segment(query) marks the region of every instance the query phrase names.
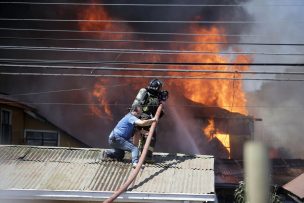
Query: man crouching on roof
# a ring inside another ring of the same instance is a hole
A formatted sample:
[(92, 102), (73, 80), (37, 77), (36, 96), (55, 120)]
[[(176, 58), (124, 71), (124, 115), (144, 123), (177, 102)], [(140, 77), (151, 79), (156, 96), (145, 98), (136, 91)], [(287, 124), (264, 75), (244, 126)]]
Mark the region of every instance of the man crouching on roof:
[(106, 158), (111, 158), (119, 160), (122, 160), (126, 151), (130, 151), (132, 155), (132, 161), (133, 167), (137, 167), (136, 166), (138, 162), (139, 151), (137, 147), (130, 141), (131, 137), (132, 137), (135, 126), (148, 126), (152, 124), (153, 122), (157, 122), (157, 119), (155, 117), (151, 119), (145, 120), (138, 119), (142, 113), (142, 109), (141, 106), (137, 105), (137, 106), (132, 107), (131, 111), (122, 118), (115, 127), (110, 134), (109, 139), (109, 145), (113, 148), (105, 151), (104, 150), (103, 157)]

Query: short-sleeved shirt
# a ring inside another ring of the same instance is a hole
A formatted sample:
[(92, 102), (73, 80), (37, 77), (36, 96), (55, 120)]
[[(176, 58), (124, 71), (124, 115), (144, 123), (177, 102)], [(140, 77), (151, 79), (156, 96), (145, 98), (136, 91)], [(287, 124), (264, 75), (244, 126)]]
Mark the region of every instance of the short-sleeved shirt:
[(127, 140), (129, 140), (132, 136), (135, 124), (136, 121), (139, 120), (138, 118), (130, 113), (129, 113), (123, 117), (118, 123), (114, 129), (113, 131), (114, 135), (117, 135), (122, 137)]

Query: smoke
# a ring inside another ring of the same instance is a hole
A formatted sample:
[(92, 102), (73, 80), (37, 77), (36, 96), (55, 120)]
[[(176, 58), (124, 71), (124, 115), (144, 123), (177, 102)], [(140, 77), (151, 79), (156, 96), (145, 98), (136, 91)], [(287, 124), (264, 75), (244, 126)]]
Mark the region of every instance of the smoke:
[[(281, 44), (288, 43), (294, 44), (303, 43), (304, 24), (299, 22), (304, 16), (303, 11), (301, 6), (294, 6), (299, 4), (299, 2), (293, 1), (294, 2), (286, 1), (270, 1), (252, 0), (246, 4), (245, 9), (254, 19), (256, 21), (261, 23), (251, 25), (251, 33), (247, 33), (253, 36), (242, 36), (241, 42), (273, 43)], [(246, 46), (244, 51), (253, 52), (282, 53), (303, 53), (304, 49), (300, 46), (292, 46), (276, 45), (274, 46)], [(299, 63), (303, 62), (302, 56), (291, 56), (281, 55), (277, 56), (261, 55), (253, 55), (253, 62), (260, 63)], [(284, 72), (288, 67), (273, 66), (275, 67), (268, 66), (266, 67), (258, 67), (252, 66), (250, 70), (257, 71), (271, 71)], [(251, 91), (259, 89), (264, 82), (253, 81), (255, 82), (246, 82), (245, 85), (246, 90)], [(280, 5), (282, 6), (268, 6), (266, 5)], [(273, 77), (275, 76), (267, 76), (267, 78)], [(265, 76), (258, 76), (261, 78)]]
[(304, 128), (303, 123), (304, 99), (304, 92), (301, 82), (288, 82), (282, 83), (276, 82), (278, 83), (264, 83), (261, 87), (261, 89), (250, 94), (250, 105), (256, 106), (260, 106), (260, 108), (256, 108), (253, 112), (255, 116), (263, 119), (263, 121), (256, 124), (256, 131), (255, 135), (257, 139), (261, 140), (269, 144), (269, 146), (279, 151), (279, 155), (284, 158), (303, 158), (304, 152), (302, 144)]
[[(245, 7), (224, 7), (205, 7), (203, 6), (191, 7), (130, 7), (127, 10), (123, 7), (115, 7), (107, 6), (107, 10), (112, 17), (120, 19), (162, 21), (162, 20), (169, 21), (189, 21), (193, 20), (214, 21), (225, 21), (241, 19), (251, 20), (251, 17), (246, 10)], [(130, 23), (128, 24), (134, 31), (141, 32), (160, 32), (164, 33), (187, 32), (189, 29), (189, 24), (171, 23)], [(223, 5), (244, 4), (250, 0), (239, 0), (235, 1), (227, 0), (212, 0), (200, 1), (196, 0), (191, 2), (191, 4), (208, 5)], [(220, 26), (228, 32), (234, 32), (234, 34), (238, 34), (249, 31), (251, 26), (247, 25), (228, 24), (224, 24)], [(189, 2), (184, 0), (170, 0), (165, 2), (161, 0), (146, 1), (143, 3), (152, 4), (189, 4)], [(158, 40), (172, 40), (172, 36), (164, 35), (140, 35), (136, 38), (142, 38)], [(130, 3), (129, 0), (116, 0), (115, 3)], [(206, 27), (213, 26), (213, 24), (201, 24), (201, 26)], [(183, 36), (178, 38), (181, 40), (185, 40), (189, 38), (187, 36)], [(143, 4), (138, 0), (130, 2), (135, 3)], [(166, 47), (168, 44), (159, 44), (158, 46)], [(231, 41), (238, 41), (238, 38), (235, 38)]]
[[(254, 82), (245, 82), (245, 88), (249, 91), (248, 98), (249, 106), (254, 106), (250, 109), (250, 114), (263, 119), (263, 122), (255, 122), (255, 138), (267, 143), (272, 148), (278, 151), (280, 157), (291, 158), (303, 158), (304, 153), (301, 142), (304, 130), (303, 123), (304, 94), (301, 82)], [(242, 37), (241, 42), (283, 43), (303, 43), (304, 25), (298, 21), (304, 18), (302, 7), (296, 6), (291, 6), (299, 3), (295, 1), (270, 1), (268, 2), (255, 0), (248, 3), (246, 7), (249, 14), (253, 16), (256, 21), (272, 23), (253, 25), (250, 34), (258, 36), (253, 38), (247, 37)], [(255, 46), (246, 47), (246, 51), (278, 53), (303, 53), (304, 49), (300, 46), (280, 46)], [(278, 63), (303, 63), (303, 58), (300, 56), (267, 56), (255, 55), (252, 62), (258, 62), (269, 63), (273, 62)], [(287, 67), (268, 66), (266, 67), (252, 67), (251, 69), (257, 71), (294, 72), (301, 70), (298, 68), (291, 69)], [(258, 75), (259, 78), (265, 77), (270, 78), (304, 78), (300, 76), (278, 76), (272, 75), (264, 76)], [(267, 6), (267, 4), (279, 4), (288, 6)]]
[[(127, 112), (128, 104), (131, 104), (139, 88), (147, 86), (147, 80), (111, 80), (107, 85), (107, 93), (102, 95), (109, 103), (113, 115), (112, 119), (97, 116), (90, 111), (88, 104), (95, 104), (97, 100), (92, 99), (92, 89), (99, 80), (85, 79), (80, 79), (45, 77), (41, 78), (31, 77), (9, 77), (2, 77), (0, 91), (13, 94), (54, 90), (85, 88), (84, 90), (67, 92), (58, 94), (50, 94), (18, 96), (20, 100), (32, 103), (38, 108), (40, 112), (57, 125), (79, 139), (94, 147), (107, 147), (107, 136), (118, 120)], [(111, 18), (116, 19), (141, 20), (207, 20), (212, 21), (221, 20), (225, 21), (234, 20), (248, 20), (252, 18), (245, 9), (245, 7), (187, 7), (147, 7), (113, 7), (109, 6), (105, 8)], [(158, 151), (181, 151), (191, 153), (204, 152), (205, 142), (201, 130), (201, 123), (197, 124), (196, 120), (192, 117), (193, 112), (189, 112), (185, 109), (181, 110), (171, 104), (176, 102), (174, 94), (179, 98), (182, 93), (175, 89), (171, 89), (168, 112), (161, 123), (159, 128), (163, 136), (159, 140)], [(2, 53), (3, 57), (14, 58), (64, 59), (100, 60), (133, 60), (128, 54), (118, 54), (78, 53), (68, 54), (28, 52), (7, 51)], [(2, 13), (2, 17), (35, 18), (68, 19), (77, 19), (84, 7), (57, 7), (44, 13), (45, 7), (41, 7), (35, 16), (37, 7), (31, 6), (23, 6), (15, 16), (9, 10)], [(12, 45), (61, 46), (74, 47), (123, 48), (127, 47), (136, 48), (148, 48), (159, 49), (171, 47), (179, 47), (166, 44), (143, 44), (115, 43), (111, 44), (105, 43), (101, 44), (95, 43), (72, 42), (36, 41), (18, 41), (8, 40), (3, 44)], [(126, 25), (127, 31), (164, 32), (189, 32), (189, 24), (130, 23)], [(190, 37), (163, 36), (147, 35), (133, 35), (131, 39), (145, 39), (191, 40)], [(38, 26), (47, 29), (79, 29), (79, 24), (51, 23), (46, 23)], [(250, 25), (227, 25), (221, 27), (228, 33), (241, 34), (250, 30)], [(248, 2), (247, 0), (236, 1), (224, 0), (208, 1), (193, 1), (192, 4), (242, 4)], [(153, 57), (152, 59), (147, 55), (139, 54), (132, 58), (144, 60), (158, 61), (170, 58)], [(61, 37), (68, 38), (70, 34), (60, 34), (49, 32), (48, 37)], [(142, 1), (132, 1), (123, 0), (119, 1), (111, 1), (111, 3), (142, 3)], [(165, 3), (183, 4), (190, 3), (186, 1), (169, 0)], [(30, 23), (26, 25), (17, 24), (21, 27), (38, 27), (36, 23)], [(44, 34), (35, 34), (28, 31), (27, 36), (37, 37)], [(145, 1), (145, 3), (164, 3), (164, 1)], [(76, 38), (85, 37), (89, 38), (92, 36), (72, 35)], [(237, 42), (240, 38), (230, 38), (227, 40)], [(128, 84), (125, 86), (110, 87), (116, 84)], [(200, 24), (200, 26), (208, 27), (213, 25), (207, 24)], [(70, 103), (76, 105), (63, 105), (59, 103)], [(58, 103), (57, 105), (47, 105), (47, 103)], [(102, 107), (96, 107), (103, 111)], [(19, 82), (15, 83), (17, 78)]]

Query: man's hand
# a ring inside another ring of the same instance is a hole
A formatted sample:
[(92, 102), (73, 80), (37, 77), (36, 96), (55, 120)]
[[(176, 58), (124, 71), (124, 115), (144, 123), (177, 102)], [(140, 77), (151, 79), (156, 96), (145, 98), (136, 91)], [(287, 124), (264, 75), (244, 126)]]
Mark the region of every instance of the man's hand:
[(154, 117), (154, 118), (146, 120), (142, 120), (138, 119), (135, 123), (135, 125), (140, 126), (148, 126), (152, 124), (153, 122), (157, 122), (159, 120), (157, 119)]
[(153, 123), (154, 122), (158, 122), (158, 119), (154, 117), (154, 118), (151, 119)]

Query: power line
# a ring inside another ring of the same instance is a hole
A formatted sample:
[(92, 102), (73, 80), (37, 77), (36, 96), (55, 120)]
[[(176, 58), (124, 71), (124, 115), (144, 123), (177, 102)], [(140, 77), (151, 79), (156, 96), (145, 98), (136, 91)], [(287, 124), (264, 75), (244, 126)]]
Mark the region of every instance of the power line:
[[(44, 91), (36, 92), (32, 92), (20, 93), (10, 94), (10, 96), (22, 96), (37, 95), (44, 94), (59, 93), (72, 92), (77, 91), (81, 91), (90, 89), (92, 88), (74, 88), (70, 89), (66, 89), (54, 90)], [(103, 87), (107, 88), (112, 87), (116, 87), (125, 86), (129, 84), (117, 84), (115, 85), (104, 85)]]
[[(193, 23), (202, 24), (266, 24), (279, 23), (283, 23), (287, 24), (291, 22), (289, 21), (243, 21), (239, 20), (223, 21), (210, 21), (198, 20), (194, 21), (194, 20), (189, 21), (175, 20), (110, 20), (90, 19), (62, 19), (32, 18), (0, 18), (0, 21), (26, 21), (47, 22), (92, 22), (113, 23), (163, 23), (168, 24), (166, 23), (175, 24), (195, 24)], [(304, 21), (293, 21), (293, 23), (304, 23)]]
[(59, 77), (57, 76), (64, 77), (85, 77), (94, 78), (98, 77), (115, 78), (147, 78), (174, 79), (183, 79), (204, 80), (237, 80), (244, 81), (242, 80), (255, 81), (276, 81), (303, 82), (304, 80), (304, 79), (292, 79), (284, 78), (286, 79), (276, 78), (235, 78), (219, 77), (215, 77), (193, 76), (178, 76), (156, 75), (128, 75), (100, 74), (87, 74), (55, 73), (40, 73), (34, 72), (30, 73), (26, 72), (0, 72), (0, 75), (5, 75), (26, 76), (54, 76)]
[(30, 63), (49, 64), (53, 64), (57, 63), (62, 64), (101, 64), (122, 65), (143, 65), (164, 66), (169, 66), (167, 65), (174, 66), (283, 66), (300, 67), (304, 66), (304, 63), (222, 63), (214, 62), (216, 63), (206, 62), (160, 62), (138, 61), (105, 61), (77, 60), (56, 60), (34, 59), (18, 59), (0, 58), (0, 62), (1, 61), (9, 63)]
[[(78, 106), (89, 106), (93, 105), (96, 106), (100, 106), (103, 104), (97, 103), (80, 103), (62, 102), (26, 102), (26, 104), (35, 105), (59, 105)], [(298, 106), (234, 106), (232, 107), (239, 108), (267, 108), (272, 109), (270, 108), (278, 109), (276, 108), (283, 109), (304, 109), (304, 107)], [(172, 104), (169, 106), (176, 107), (184, 107), (207, 108), (223, 108), (223, 109), (227, 108), (231, 108), (231, 106), (211, 106), (207, 105), (201, 106), (203, 105), (187, 104)], [(131, 104), (123, 103), (109, 103), (106, 105), (113, 106), (128, 106)], [(5, 104), (15, 103), (17, 102), (11, 101), (0, 101), (0, 103)], [(218, 118), (220, 117), (215, 117)]]
[(110, 71), (130, 71), (151, 72), (163, 72), (168, 73), (172, 72), (189, 73), (204, 73), (225, 74), (251, 74), (258, 75), (258, 74), (265, 75), (276, 75), (274, 74), (283, 75), (304, 75), (304, 72), (288, 72), (266, 71), (248, 71), (230, 70), (232, 71), (226, 70), (209, 70), (197, 69), (193, 70), (185, 69), (173, 69), (141, 68), (117, 67), (99, 67), (77, 66), (58, 66), (38, 65), (34, 65), (14, 64), (0, 64), (0, 67), (12, 67), (27, 68), (31, 68), (52, 69), (71, 69), (90, 70), (95, 69), (93, 70)]
[(251, 45), (272, 46), (304, 46), (304, 44), (300, 43), (262, 43), (242, 42), (209, 42), (187, 41), (167, 40), (140, 40), (120, 39), (121, 40), (109, 39), (106, 40), (102, 39), (97, 39), (77, 38), (53, 38), (47, 37), (49, 38), (43, 37), (44, 38), (38, 37), (16, 37), (0, 36), (0, 39), (11, 39), (32, 40), (40, 40), (61, 41), (74, 41), (95, 42), (126, 42), (147, 43), (168, 43), (189, 44), (206, 44), (227, 45)]
[[(118, 3), (114, 4), (104, 3), (88, 3), (68, 2), (0, 2), (0, 4), (16, 4), (37, 5), (57, 5), (78, 6), (119, 6), (140, 7), (243, 7), (246, 5), (242, 4), (141, 4), (143, 3), (137, 4), (126, 4)], [(251, 7), (256, 7), (275, 6), (304, 6), (303, 4), (253, 4), (255, 5), (251, 5)]]
[(267, 35), (253, 35), (247, 34), (249, 35), (243, 34), (212, 34), (192, 33), (176, 33), (170, 32), (166, 33), (160, 32), (139, 32), (121, 31), (101, 30), (75, 30), (67, 29), (69, 30), (55, 29), (39, 29), (33, 28), (35, 29), (21, 28), (15, 28), (7, 27), (3, 28), (3, 26), (0, 30), (15, 31), (28, 31), (47, 32), (59, 32), (78, 33), (94, 33), (113, 34), (126, 34), (145, 35), (166, 35), (185, 36), (217, 36), (236, 37), (262, 37)]
[(0, 49), (9, 50), (19, 50), (42, 51), (48, 51), (71, 52), (79, 52), (92, 53), (90, 52), (99, 53), (110, 53), (139, 54), (160, 54), (164, 55), (181, 54), (195, 54), (218, 55), (238, 55), (236, 54), (245, 55), (263, 55), (280, 56), (284, 55), (291, 56), (303, 56), (304, 54), (304, 53), (278, 53), (256, 52), (214, 52), (204, 51), (172, 50), (159, 50), (137, 49), (121, 49), (99, 48), (84, 48), (74, 47), (76, 48), (70, 47), (44, 47), (24, 46), (0, 46)]

